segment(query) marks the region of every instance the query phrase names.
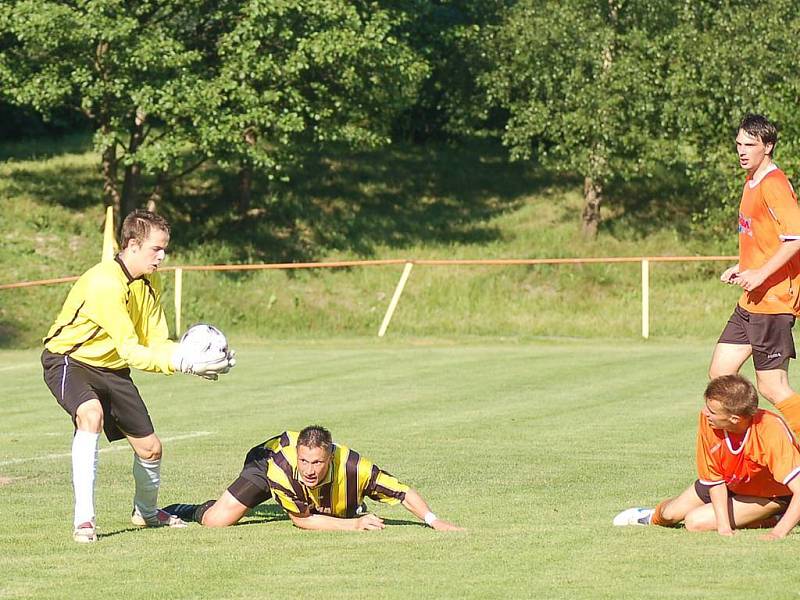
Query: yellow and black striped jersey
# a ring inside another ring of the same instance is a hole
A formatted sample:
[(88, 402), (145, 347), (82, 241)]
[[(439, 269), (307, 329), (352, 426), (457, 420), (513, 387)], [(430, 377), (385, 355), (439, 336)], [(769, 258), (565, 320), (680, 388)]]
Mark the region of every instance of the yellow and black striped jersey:
[(156, 274), (132, 278), (120, 258), (113, 260), (101, 262), (84, 273), (72, 287), (59, 314), (44, 340), (45, 348), (51, 352), (70, 356), (89, 365), (116, 370), (130, 367), (153, 372), (174, 373), (171, 360), (176, 344), (168, 339), (168, 328), (161, 302), (160, 277)]
[(409, 487), (401, 483), (392, 475), (382, 470), (358, 453), (345, 446), (334, 444), (331, 463), (324, 481), (311, 489), (302, 482), (297, 469), (297, 432), (285, 432), (271, 441), (277, 449), (267, 463), (267, 479), (274, 497), (285, 511), (298, 515), (322, 514), (343, 518), (354, 518), (365, 497), (388, 504), (396, 504), (404, 500)]

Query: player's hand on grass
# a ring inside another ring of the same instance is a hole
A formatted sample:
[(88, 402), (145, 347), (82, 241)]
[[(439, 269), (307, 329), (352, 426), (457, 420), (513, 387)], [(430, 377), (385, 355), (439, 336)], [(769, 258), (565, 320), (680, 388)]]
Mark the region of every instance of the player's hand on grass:
[(437, 518), (437, 519), (431, 522), (430, 527), (438, 531), (464, 531), (464, 528), (459, 527), (449, 522)]
[(765, 534), (760, 535), (758, 539), (765, 541), (775, 541), (781, 539), (786, 536), (777, 534), (773, 530)]
[(717, 531), (719, 535), (727, 537), (731, 537), (735, 535), (735, 531), (729, 527), (725, 527), (727, 528), (718, 528)]
[(381, 518), (373, 514), (366, 514), (356, 519), (356, 530), (379, 530), (385, 528), (385, 524)]

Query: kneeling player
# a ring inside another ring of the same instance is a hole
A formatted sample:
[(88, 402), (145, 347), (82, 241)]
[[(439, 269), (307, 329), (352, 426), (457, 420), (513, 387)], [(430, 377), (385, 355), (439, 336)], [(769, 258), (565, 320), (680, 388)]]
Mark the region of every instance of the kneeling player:
[(419, 494), (351, 449), (332, 442), (331, 434), (321, 426), (308, 426), (299, 433), (287, 431), (251, 449), (246, 456), (244, 467), (239, 476), (217, 500), (198, 505), (190, 504), (176, 504), (163, 508), (168, 513), (212, 527), (223, 527), (235, 524), (252, 508), (273, 497), (286, 512), (296, 527), (312, 530), (372, 530), (385, 528), (383, 520), (374, 514), (365, 513), (364, 497), (388, 504), (402, 503), (405, 508), (436, 530), (461, 530), (454, 525), (435, 516)]
[(696, 456), (698, 480), (677, 497), (662, 501), (653, 509), (632, 508), (622, 512), (614, 520), (614, 525), (649, 525), (674, 526), (682, 521), (689, 531), (717, 531), (720, 535), (731, 536), (736, 528), (775, 527), (761, 539), (777, 539), (785, 537), (800, 520), (800, 448), (792, 433), (782, 419), (768, 411), (758, 409), (758, 394), (751, 383), (739, 375), (726, 375), (712, 380), (705, 390), (705, 405), (700, 414)]

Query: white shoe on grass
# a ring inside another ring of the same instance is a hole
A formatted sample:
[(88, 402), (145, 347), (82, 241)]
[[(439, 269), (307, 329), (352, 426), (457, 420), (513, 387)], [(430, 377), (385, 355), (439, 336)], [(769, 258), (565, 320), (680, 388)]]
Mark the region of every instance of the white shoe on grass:
[(613, 519), (613, 526), (622, 526), (641, 525), (643, 526), (650, 525), (651, 518), (654, 512), (654, 509), (635, 507), (637, 508), (631, 508), (621, 512)]
[(138, 510), (134, 509), (131, 516), (131, 522), (135, 525), (141, 527), (159, 527), (184, 528), (188, 526), (183, 520), (160, 509), (159, 508), (154, 516), (145, 518)]
[(96, 528), (95, 523), (88, 521), (76, 526), (73, 532), (73, 541), (80, 543), (91, 543), (97, 541)]

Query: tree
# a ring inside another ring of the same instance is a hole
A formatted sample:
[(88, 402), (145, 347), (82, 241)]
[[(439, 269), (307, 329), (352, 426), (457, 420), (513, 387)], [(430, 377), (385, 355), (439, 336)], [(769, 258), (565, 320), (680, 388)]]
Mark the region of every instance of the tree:
[(790, 178), (800, 175), (800, 114), (797, 110), (797, 99), (800, 95), (800, 80), (795, 75), (800, 53), (795, 45), (785, 42), (800, 36), (800, 18), (796, 3), (790, 0), (771, 0), (759, 4), (757, 9), (750, 3), (706, 0), (684, 4), (678, 14), (679, 22), (673, 33), (670, 71), (665, 83), (669, 98), (663, 109), (664, 120), (674, 137), (692, 151), (686, 153), (687, 175), (697, 188), (696, 213), (700, 216), (702, 227), (728, 239), (735, 226), (735, 210), (741, 194), (742, 176), (734, 155), (735, 129), (741, 117), (748, 112), (764, 114), (779, 125), (779, 141), (775, 153), (776, 161)]
[(199, 0), (178, 0), (126, 2), (119, 0), (94, 0), (78, 3), (67, 3), (44, 0), (9, 0), (0, 5), (0, 28), (4, 33), (0, 47), (0, 87), (5, 98), (17, 105), (31, 107), (46, 115), (66, 106), (85, 115), (95, 127), (95, 144), (102, 157), (104, 203), (116, 207), (115, 214), (126, 213), (138, 205), (142, 170), (164, 167), (178, 154), (175, 140), (169, 140), (171, 130), (163, 128), (161, 118), (194, 84), (203, 54), (186, 41), (196, 32), (197, 14), (214, 14), (206, 2)]
[(393, 34), (404, 17), (402, 12), (371, 3), (340, 0), (311, 0), (301, 3), (279, 0), (137, 0), (89, 0), (75, 4), (45, 0), (7, 0), (0, 5), (0, 93), (7, 101), (48, 114), (66, 105), (85, 115), (95, 126), (95, 144), (102, 157), (104, 201), (123, 215), (140, 204), (142, 176), (155, 175), (154, 198), (171, 182), (212, 158), (224, 166), (235, 166), (240, 171), (240, 209), (246, 209), (254, 167), (272, 177), (279, 176), (301, 146), (337, 140), (369, 145), (386, 142), (392, 117), (414, 99), (419, 81), (425, 76), (425, 64)]
[(642, 0), (523, 0), (511, 8), (502, 24), (489, 30), (486, 43), (493, 67), (481, 78), (488, 104), (508, 112), (508, 120), (502, 138), (514, 160), (536, 158), (541, 164), (563, 171), (580, 173), (584, 181), (583, 232), (590, 237), (596, 236), (600, 219), (600, 209), (611, 181), (651, 175), (656, 163), (675, 160), (676, 149), (669, 144), (663, 127), (661, 108), (667, 100), (665, 85), (670, 57), (664, 51), (676, 21), (674, 4), (663, 0), (652, 2)]
[(239, 205), (244, 211), (249, 205), (249, 193), (254, 167), (269, 179), (280, 178), (303, 150), (333, 142), (343, 142), (354, 147), (373, 147), (389, 141), (389, 129), (396, 114), (416, 99), (419, 84), (428, 71), (424, 62), (396, 35), (405, 17), (401, 12), (369, 2), (353, 2), (342, 0), (310, 0), (300, 3), (289, 0), (249, 0), (243, 4), (235, 26), (218, 39), (219, 68), (206, 86), (196, 88), (199, 97), (192, 102), (204, 105), (204, 110), (191, 121), (199, 145), (222, 164), (239, 166)]

